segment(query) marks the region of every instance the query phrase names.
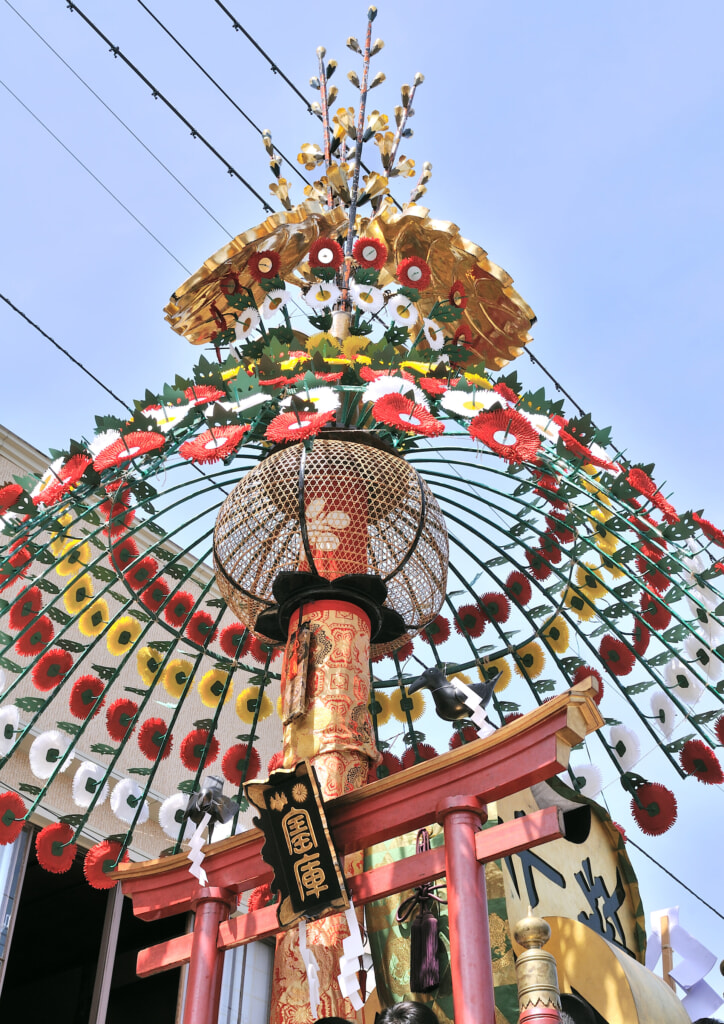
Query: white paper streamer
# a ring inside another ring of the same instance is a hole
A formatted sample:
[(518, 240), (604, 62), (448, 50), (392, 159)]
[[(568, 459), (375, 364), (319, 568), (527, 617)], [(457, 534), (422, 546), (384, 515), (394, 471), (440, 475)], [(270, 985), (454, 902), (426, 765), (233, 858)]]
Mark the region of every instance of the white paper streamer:
[(662, 952), (662, 918), (668, 917), (670, 947), (683, 959), (668, 973), (686, 993), (682, 1004), (692, 1020), (709, 1015), (721, 1005), (723, 999), (704, 979), (717, 961), (717, 957), (701, 943), (695, 939), (678, 923), (678, 906), (650, 913), (651, 935), (647, 943), (646, 966), (649, 970), (655, 969)]
[(207, 827), (211, 816), (207, 811), (191, 837), (189, 841), (189, 851), (187, 856), (191, 863), (189, 872), (197, 878), (201, 886), (206, 886), (208, 881), (206, 873), (202, 865), (205, 856), (201, 849), (204, 844), (203, 834)]
[(349, 936), (343, 940), (343, 954), (340, 958), (340, 971), (338, 977), (338, 981), (341, 993), (352, 1005), (357, 1012), (365, 1006), (361, 996), (359, 972), (364, 971), (367, 979), (366, 988), (367, 997), (374, 987), (374, 975), (368, 937), (363, 941), (354, 906), (350, 901), (350, 907), (345, 913), (349, 931)]
[(313, 951), (308, 948), (306, 940), (306, 921), (301, 919), (299, 925), (299, 944), (300, 954), (306, 969), (309, 991), (310, 1008), (312, 1017), (316, 1019), (318, 1014), (319, 994), (319, 984), (317, 964)]
[(470, 719), (476, 727), (479, 737), (484, 738), (492, 734), (495, 730), (488, 720), (485, 710), (482, 705), (482, 699), (466, 684), (456, 676), (453, 679), (455, 687), (462, 692), (465, 699), (465, 704), (471, 712)]

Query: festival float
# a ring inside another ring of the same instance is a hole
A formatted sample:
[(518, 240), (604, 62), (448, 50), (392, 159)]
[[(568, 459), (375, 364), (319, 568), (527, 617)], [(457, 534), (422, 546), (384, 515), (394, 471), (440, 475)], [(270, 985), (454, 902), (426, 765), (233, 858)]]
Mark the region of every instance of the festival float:
[[(339, 106), (332, 62), (320, 47), (316, 77), (321, 143), (304, 143), (298, 161), (319, 176), (295, 205), (271, 136), (264, 136), (281, 210), (225, 245), (174, 293), (164, 312), (172, 329), (201, 351), (193, 374), (146, 392), (127, 419), (99, 415), (95, 435), (56, 451), (43, 478), (0, 481), (1, 561), (0, 844), (13, 843), (26, 822), (51, 819), (35, 837), (38, 860), (49, 872), (64, 872), (80, 856), (91, 887), (121, 886), (143, 920), (195, 911), (192, 931), (143, 951), (137, 966), (143, 976), (188, 963), (185, 1024), (215, 1022), (224, 950), (276, 935), (272, 1024), (309, 1024), (325, 1014), (372, 1021), (375, 1008), (411, 996), (457, 1024), (573, 1019), (615, 1022), (687, 1021), (686, 1003), (646, 967), (646, 919), (624, 840), (629, 829), (660, 837), (676, 823), (677, 801), (668, 779), (715, 786), (724, 780), (715, 748), (724, 743), (723, 532), (702, 514), (678, 508), (659, 488), (654, 466), (623, 452), (606, 428), (540, 389), (528, 391), (514, 364), (531, 342), (532, 311), (481, 247), (420, 205), (432, 170), (404, 155), (422, 75), (404, 87), (392, 117), (371, 108), (378, 51), (370, 7), (365, 39), (347, 41), (361, 65), (347, 76), (356, 104)], [(601, 798), (603, 776), (613, 773), (630, 798), (630, 819), (613, 823)], [(405, 179), (414, 179), (408, 202), (396, 198)], [(639, 766), (643, 741), (656, 752)]]

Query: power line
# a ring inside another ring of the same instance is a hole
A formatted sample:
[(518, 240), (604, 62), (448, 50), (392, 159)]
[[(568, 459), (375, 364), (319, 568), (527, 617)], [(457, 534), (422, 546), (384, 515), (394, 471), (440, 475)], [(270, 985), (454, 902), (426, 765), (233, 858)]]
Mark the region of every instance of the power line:
[(259, 201), (266, 213), (274, 213), (273, 209), (261, 195), (236, 169), (188, 120), (153, 84), (139, 69), (95, 24), (72, 0), (66, 0), (66, 6), (72, 12), (77, 12), (89, 27), (109, 46), (109, 50), (115, 58), (120, 58), (144, 83), (150, 89), (154, 99), (160, 99), (164, 104), (189, 130), (192, 138), (198, 138), (206, 147), (226, 168), (228, 175), (237, 178)]
[[(264, 132), (255, 122), (236, 102), (206, 69), (200, 62), (196, 60), (193, 56), (167, 27), (147, 6), (142, 0), (136, 1), (156, 23), (171, 39), (176, 45), (242, 116), (257, 133), (263, 138)], [(306, 176), (301, 172), (293, 161), (289, 158), (275, 145), (275, 150), (295, 173), (307, 184), (311, 184)]]
[(45, 38), (8, 0), (3, 0), (6, 4), (36, 36), (98, 101), (169, 175), (206, 214), (231, 238), (232, 234), (206, 207), (194, 194), (143, 141), (81, 76), (54, 48)]
[(45, 130), (115, 201), (130, 216), (187, 274), (191, 274), (190, 269), (183, 264), (173, 253), (120, 199), (67, 145), (30, 109), (4, 81), (0, 79), (0, 83), (10, 94)]
[(627, 836), (626, 843), (631, 845), (651, 861), (666, 874), (680, 885), (690, 894), (721, 919), (724, 920), (724, 915), (718, 911), (689, 887), (676, 875), (671, 872), (661, 864), (641, 847)]
[(118, 396), (68, 351), (8, 299), (4, 294), (0, 293), (0, 298), (14, 311), (39, 333), (49, 341), (106, 392), (133, 415), (133, 410)]

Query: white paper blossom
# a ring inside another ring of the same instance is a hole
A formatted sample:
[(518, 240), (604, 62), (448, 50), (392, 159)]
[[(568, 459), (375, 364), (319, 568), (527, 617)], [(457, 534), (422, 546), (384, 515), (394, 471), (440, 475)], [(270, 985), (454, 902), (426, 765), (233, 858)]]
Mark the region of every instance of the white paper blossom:
[(621, 725), (611, 727), (609, 735), (609, 742), (615, 756), (623, 772), (628, 772), (637, 764), (641, 756), (640, 742), (636, 734), (631, 730)]
[(17, 732), (19, 728), (19, 708), (12, 704), (0, 708), (0, 756), (7, 754), (15, 742)]
[(89, 452), (94, 458), (98, 456), (102, 450), (108, 447), (121, 436), (119, 431), (113, 430), (106, 430), (96, 436), (89, 446)]
[(675, 658), (667, 664), (664, 673), (666, 683), (677, 698), (691, 706), (695, 705), (702, 695), (704, 688), (701, 682), (681, 660)]
[(441, 399), (441, 406), (450, 412), (460, 416), (475, 417), (479, 412), (504, 407), (506, 402), (497, 392), (479, 389), (474, 392), (452, 389), (445, 392)]
[(701, 675), (705, 676), (709, 682), (718, 682), (724, 674), (724, 664), (715, 653), (713, 649), (695, 635), (690, 634), (684, 644), (684, 651), (689, 661), (693, 663), (693, 668)]
[[(116, 785), (111, 795), (110, 804), (113, 813), (122, 821), (130, 823), (134, 820), (137, 810), (137, 806), (143, 791), (139, 785), (130, 779), (124, 779)], [(144, 801), (136, 824), (143, 824), (148, 820), (149, 810), (148, 801)]]
[(309, 540), (312, 547), (319, 551), (337, 551), (341, 540), (337, 535), (338, 531), (347, 529), (350, 524), (350, 517), (346, 512), (339, 510), (324, 511), (326, 502), (324, 498), (318, 498), (313, 500), (306, 506), (305, 515)]
[(237, 317), (235, 328), (235, 340), (240, 343), (244, 341), (258, 326), (260, 321), (260, 316), (258, 310), (252, 307), (248, 307), (240, 312)]
[(312, 309), (319, 310), (334, 306), (340, 296), (340, 291), (335, 283), (321, 281), (312, 285), (304, 295), (305, 301)]
[[(272, 395), (259, 391), (247, 397), (235, 402), (221, 401), (216, 404), (221, 406), (224, 410), (235, 413), (240, 413), (270, 401)], [(204, 414), (210, 418), (213, 414), (213, 407), (207, 407)]]
[[(102, 766), (89, 761), (83, 761), (75, 774), (72, 786), (72, 794), (75, 805), (85, 810), (89, 807), (105, 774), (105, 770)], [(97, 807), (103, 804), (108, 797), (109, 787), (106, 781), (94, 806)]]
[[(182, 793), (177, 793), (163, 801), (159, 809), (158, 814), (159, 824), (166, 835), (175, 840), (178, 838), (181, 827), (183, 815), (188, 804), (189, 797)], [(187, 820), (183, 830), (183, 835), (181, 841), (188, 841), (195, 831), (195, 825), (191, 820)]]
[(673, 701), (664, 693), (658, 690), (652, 696), (650, 701), (652, 714), (654, 718), (654, 724), (668, 740), (669, 739), (681, 718), (681, 716)]
[(196, 406), (189, 403), (185, 403), (179, 406), (169, 405), (164, 405), (157, 409), (144, 409), (144, 415), (155, 420), (157, 426), (162, 433), (167, 433), (182, 422)]
[(405, 380), (398, 376), (382, 376), (368, 384), (363, 394), (364, 401), (373, 403), (387, 394), (398, 393), (405, 395), (411, 392), (414, 396), (415, 403), (429, 410), (429, 405), (425, 393), (410, 381)]
[(31, 492), (31, 497), (35, 497), (40, 494), (49, 486), (57, 481), (58, 475), (63, 467), (65, 460), (62, 456), (52, 462), (39, 481)]
[(386, 311), (390, 319), (396, 326), (412, 328), (417, 324), (419, 317), (418, 311), (413, 301), (405, 295), (399, 295), (393, 297), (387, 304)]
[(424, 336), (429, 345), (431, 350), (436, 351), (440, 351), (443, 347), (445, 343), (445, 338), (442, 328), (432, 320), (425, 318), (423, 320), (423, 330)]
[[(338, 392), (333, 387), (317, 387), (319, 388), (304, 389), (296, 393), (297, 397), (301, 399), (310, 401), (314, 406), (314, 414), (335, 411), (340, 406), (340, 400)], [(280, 407), (287, 410), (291, 405), (293, 396), (288, 396), (281, 403)]]
[(290, 296), (286, 289), (274, 289), (267, 293), (263, 302), (261, 312), (262, 317), (266, 320), (272, 317), (285, 305), (290, 301)]
[[(29, 751), (29, 759), (31, 770), (36, 777), (43, 780), (50, 778), (56, 768), (58, 763), (72, 743), (72, 738), (68, 733), (57, 729), (41, 733), (33, 742)], [(64, 764), (61, 771), (66, 771), (72, 760), (72, 756)]]
[(598, 767), (590, 762), (584, 765), (572, 767), (572, 771), (576, 781), (576, 788), (583, 795), (589, 798), (593, 799), (600, 793), (602, 786), (602, 776)]
[(558, 439), (561, 430), (560, 426), (549, 417), (541, 414), (533, 414), (520, 410), (521, 413), (539, 433), (555, 443)]
[(353, 282), (350, 289), (351, 298), (355, 306), (371, 315), (379, 313), (384, 306), (385, 302), (384, 294), (381, 289), (370, 285), (361, 285)]

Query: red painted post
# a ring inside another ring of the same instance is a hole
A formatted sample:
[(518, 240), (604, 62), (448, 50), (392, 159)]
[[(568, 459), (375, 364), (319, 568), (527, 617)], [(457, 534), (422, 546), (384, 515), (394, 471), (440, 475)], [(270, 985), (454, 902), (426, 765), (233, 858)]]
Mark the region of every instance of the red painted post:
[(219, 924), (228, 918), (230, 907), (236, 905), (236, 895), (226, 889), (214, 887), (200, 888), (198, 895), (194, 901), (195, 919), (186, 991), (183, 1024), (213, 1024), (217, 1022), (222, 979), (224, 951), (217, 947)]
[(451, 970), (454, 1008), (456, 1024), (495, 1024), (494, 988), (489, 933), (485, 868), (476, 858), (475, 837), (486, 814), (482, 803), (475, 796), (447, 797), (436, 811), (444, 828)]

